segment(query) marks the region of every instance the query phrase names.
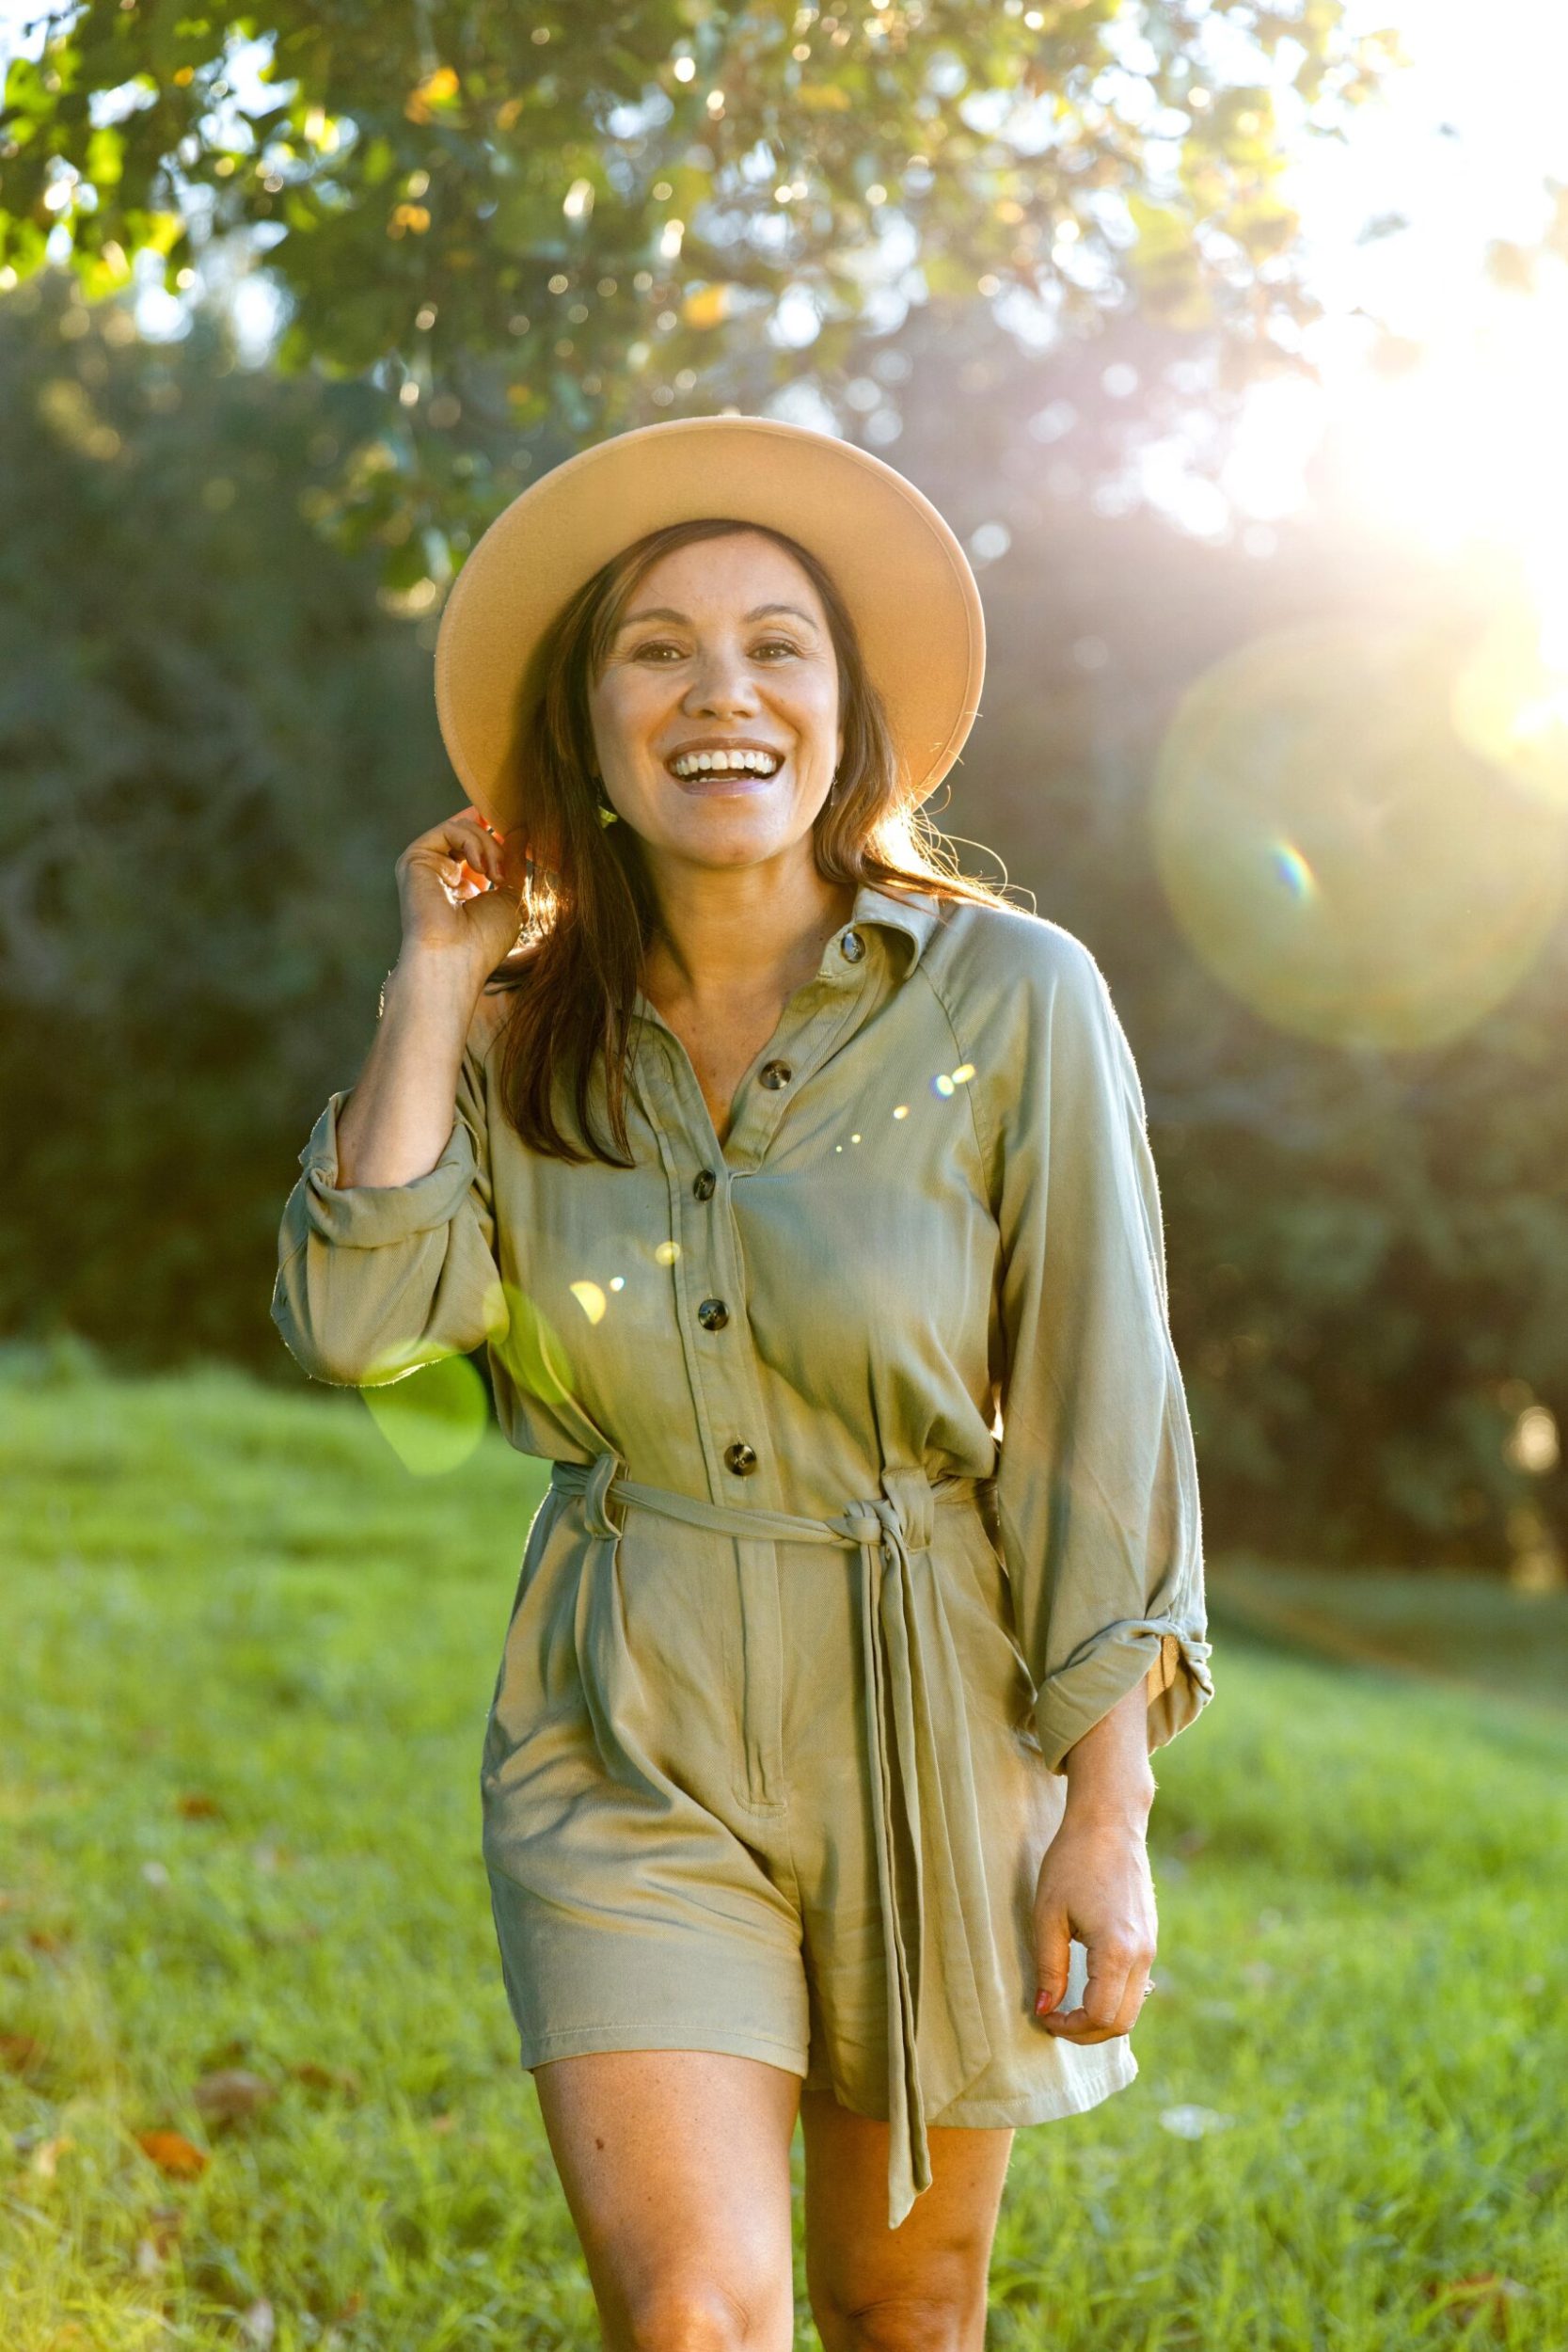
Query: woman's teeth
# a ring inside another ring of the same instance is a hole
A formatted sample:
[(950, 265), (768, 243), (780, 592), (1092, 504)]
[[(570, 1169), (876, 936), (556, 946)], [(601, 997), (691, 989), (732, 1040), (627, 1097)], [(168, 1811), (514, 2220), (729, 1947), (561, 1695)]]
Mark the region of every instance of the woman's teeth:
[(744, 771), (766, 775), (772, 775), (783, 763), (778, 755), (751, 751), (734, 752), (707, 752), (680, 755), (670, 763), (673, 773), (678, 777), (687, 777), (701, 773)]

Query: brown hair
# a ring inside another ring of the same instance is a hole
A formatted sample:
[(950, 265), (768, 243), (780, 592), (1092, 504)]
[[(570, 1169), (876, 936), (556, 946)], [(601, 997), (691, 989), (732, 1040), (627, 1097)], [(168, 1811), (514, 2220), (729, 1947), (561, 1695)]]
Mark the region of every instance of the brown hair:
[[(531, 865), (518, 944), (486, 983), (517, 994), (502, 1030), (499, 1087), (504, 1113), (531, 1149), (568, 1160), (634, 1166), (626, 1118), (626, 1077), (635, 1041), (635, 996), (658, 914), (632, 827), (599, 820), (590, 697), (634, 590), (661, 556), (694, 541), (756, 529), (784, 548), (804, 569), (822, 599), (838, 664), (844, 755), (815, 825), (816, 866), (827, 880), (912, 886), (942, 898), (1000, 903), (997, 890), (958, 871), (951, 844), (900, 791), (895, 747), (881, 702), (866, 670), (851, 615), (821, 561), (789, 536), (769, 527), (718, 517), (685, 520), (646, 533), (611, 559), (571, 597), (554, 623), (542, 655), (546, 684), (532, 714), (516, 805)], [(599, 1133), (592, 1100), (598, 1072), (608, 1140)], [(566, 1134), (561, 1112), (570, 1099), (578, 1134)]]

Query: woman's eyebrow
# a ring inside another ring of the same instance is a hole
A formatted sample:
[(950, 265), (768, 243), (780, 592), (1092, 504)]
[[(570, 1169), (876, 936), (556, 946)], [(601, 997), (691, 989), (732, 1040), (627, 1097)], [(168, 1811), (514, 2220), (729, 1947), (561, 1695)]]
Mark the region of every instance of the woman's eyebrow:
[[(626, 617), (620, 626), (623, 629), (642, 621), (660, 620), (688, 625), (690, 617), (672, 608), (650, 608)], [(744, 615), (746, 622), (756, 621), (772, 612), (788, 612), (815, 630), (817, 627), (809, 614), (787, 603), (775, 602), (760, 605)]]

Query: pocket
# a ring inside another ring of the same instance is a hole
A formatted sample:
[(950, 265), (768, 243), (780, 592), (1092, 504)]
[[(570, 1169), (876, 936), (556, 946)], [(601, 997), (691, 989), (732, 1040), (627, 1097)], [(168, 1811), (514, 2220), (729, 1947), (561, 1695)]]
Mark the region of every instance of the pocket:
[(946, 1581), (950, 1616), (971, 1705), (1015, 1732), (1031, 1718), (1035, 1696), (1034, 1682), (1018, 1640), (1010, 1584), (1003, 1563), (978, 1514), (952, 1514), (954, 1527), (943, 1554), (954, 1565)]

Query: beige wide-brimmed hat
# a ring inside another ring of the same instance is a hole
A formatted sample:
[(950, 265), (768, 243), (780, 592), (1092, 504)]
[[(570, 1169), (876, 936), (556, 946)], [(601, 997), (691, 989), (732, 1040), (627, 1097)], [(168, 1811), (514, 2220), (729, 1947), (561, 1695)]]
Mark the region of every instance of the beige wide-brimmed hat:
[(542, 685), (543, 641), (564, 604), (604, 564), (645, 532), (679, 520), (718, 516), (768, 525), (789, 534), (825, 564), (853, 617), (872, 681), (883, 699), (911, 803), (926, 799), (956, 761), (975, 717), (985, 661), (984, 620), (976, 581), (962, 547), (935, 506), (892, 466), (828, 434), (770, 419), (727, 415), (657, 423), (610, 437), (559, 465), (512, 501), (488, 527), (466, 559), (445, 605), (436, 647), (436, 695), (440, 728), (452, 764), (473, 804), (503, 834), (515, 824), (519, 755)]

